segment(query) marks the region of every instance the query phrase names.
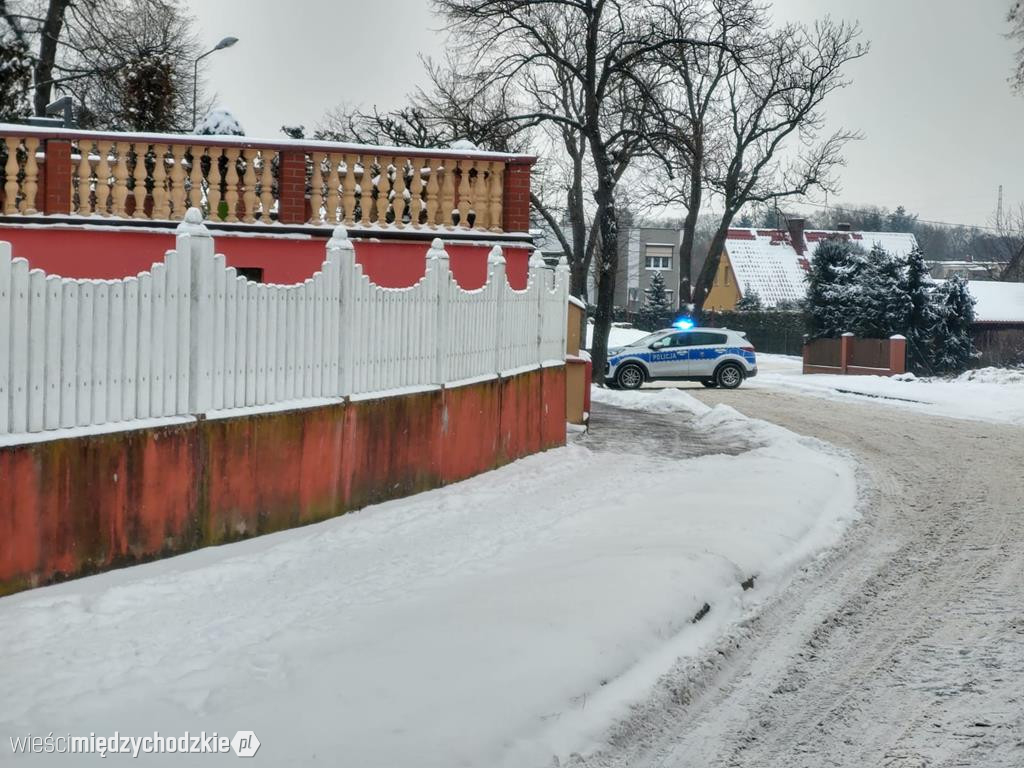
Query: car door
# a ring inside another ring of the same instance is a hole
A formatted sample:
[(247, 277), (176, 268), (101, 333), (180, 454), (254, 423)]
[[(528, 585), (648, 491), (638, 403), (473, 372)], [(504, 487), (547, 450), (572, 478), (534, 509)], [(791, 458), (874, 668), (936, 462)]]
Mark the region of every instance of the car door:
[(680, 332), (665, 336), (653, 344), (649, 364), (652, 378), (666, 378), (689, 376), (690, 332)]
[(688, 356), (690, 375), (697, 377), (712, 377), (714, 373), (720, 358), (725, 355), (728, 349), (728, 338), (726, 334), (707, 331), (696, 331), (691, 334), (691, 347)]

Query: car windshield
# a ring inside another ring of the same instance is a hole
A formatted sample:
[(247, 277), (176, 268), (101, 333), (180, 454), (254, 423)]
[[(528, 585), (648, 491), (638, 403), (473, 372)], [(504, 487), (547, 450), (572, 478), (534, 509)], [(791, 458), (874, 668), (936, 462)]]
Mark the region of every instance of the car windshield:
[(634, 347), (639, 346), (648, 346), (655, 341), (663, 337), (672, 331), (662, 330), (641, 338), (635, 341), (631, 342), (628, 346)]

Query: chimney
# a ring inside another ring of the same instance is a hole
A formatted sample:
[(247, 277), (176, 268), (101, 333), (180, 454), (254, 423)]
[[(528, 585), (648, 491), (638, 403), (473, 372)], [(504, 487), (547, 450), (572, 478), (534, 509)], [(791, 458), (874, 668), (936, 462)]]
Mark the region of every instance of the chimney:
[(837, 224), (837, 231), (844, 232), (850, 232), (852, 228), (850, 223), (845, 222)]
[(805, 219), (801, 218), (787, 218), (787, 224), (792, 244), (797, 253), (802, 256), (806, 249), (804, 234)]

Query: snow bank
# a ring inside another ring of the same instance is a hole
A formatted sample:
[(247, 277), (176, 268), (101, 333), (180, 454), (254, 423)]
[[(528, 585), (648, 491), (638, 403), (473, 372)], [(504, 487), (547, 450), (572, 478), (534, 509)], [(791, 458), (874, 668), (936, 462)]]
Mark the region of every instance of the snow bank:
[[(650, 332), (632, 328), (622, 328), (613, 326), (610, 330), (608, 343), (608, 347), (612, 348), (625, 346), (645, 336), (649, 335)], [(586, 334), (586, 348), (589, 349), (592, 347), (594, 325), (588, 322)]]
[[(328, 522), (0, 599), (0, 680), (0, 731), (7, 734), (54, 732), (79, 734), (254, 730), (261, 741), (259, 756), (269, 765), (436, 766), (531, 766), (598, 745), (610, 723), (626, 714), (680, 655), (697, 654), (728, 624), (741, 618), (813, 554), (836, 539), (854, 515), (855, 489), (852, 464), (819, 444), (721, 407), (710, 409), (680, 391), (621, 393), (596, 390), (595, 399), (625, 407), (680, 413), (680, 426), (692, 418), (697, 429), (743, 429), (759, 447), (739, 456), (714, 455), (683, 461), (567, 446), (447, 488), (372, 507)], [(59, 765), (65, 757), (38, 755), (32, 764)], [(743, 593), (739, 582), (757, 574), (757, 590)], [(699, 625), (690, 621), (707, 601), (712, 610)]]
[(763, 354), (758, 353), (759, 375), (744, 386), (788, 389), (827, 398), (865, 401), (866, 396), (878, 404), (904, 408), (946, 417), (1024, 425), (1024, 370), (991, 368), (969, 371), (954, 379), (916, 377), (911, 374), (895, 377), (865, 376), (844, 376), (827, 374), (801, 375), (801, 358)]

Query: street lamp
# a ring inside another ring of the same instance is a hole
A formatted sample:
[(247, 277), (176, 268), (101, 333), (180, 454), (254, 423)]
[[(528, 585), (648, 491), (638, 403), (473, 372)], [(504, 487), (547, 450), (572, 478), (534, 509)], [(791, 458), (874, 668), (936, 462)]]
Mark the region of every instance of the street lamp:
[(202, 59), (216, 51), (233, 46), (234, 44), (238, 42), (238, 38), (231, 36), (223, 38), (215, 47), (195, 59), (194, 66), (193, 113), (192, 128), (194, 133), (197, 121), (197, 105), (198, 83), (198, 64)]

